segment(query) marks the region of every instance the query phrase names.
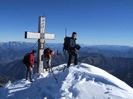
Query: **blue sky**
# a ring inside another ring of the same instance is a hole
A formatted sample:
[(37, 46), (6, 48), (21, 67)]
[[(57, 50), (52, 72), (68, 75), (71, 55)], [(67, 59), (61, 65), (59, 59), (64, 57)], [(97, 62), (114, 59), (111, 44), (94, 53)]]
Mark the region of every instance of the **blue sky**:
[(24, 37), (24, 33), (25, 31), (29, 31), (38, 32), (38, 22), (39, 16), (44, 16), (45, 13), (46, 21), (46, 25), (45, 32), (50, 33), (55, 33), (56, 35), (56, 39), (54, 40), (46, 40), (47, 43), (63, 43), (63, 41), (65, 34), (65, 28), (67, 28), (67, 36), (71, 36), (72, 32), (75, 31), (77, 32), (77, 42), (79, 43), (93, 45), (126, 45), (133, 46), (133, 0), (35, 0), (27, 0), (19, 1), (19, 2), (15, 0), (3, 0), (5, 1), (0, 1), (0, 40), (1, 42), (14, 41), (18, 41), (35, 42), (38, 40), (25, 39)]

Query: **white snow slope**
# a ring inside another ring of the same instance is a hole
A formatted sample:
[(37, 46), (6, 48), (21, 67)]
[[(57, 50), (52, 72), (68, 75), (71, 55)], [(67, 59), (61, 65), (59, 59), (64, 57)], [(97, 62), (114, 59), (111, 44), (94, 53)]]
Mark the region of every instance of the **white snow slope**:
[[(45, 73), (40, 75), (39, 78), (36, 79), (35, 82), (31, 83), (30, 82), (23, 79), (19, 81), (13, 83), (9, 82), (2, 88), (0, 88), (0, 99), (133, 99), (133, 89), (125, 83), (113, 76), (105, 71), (93, 66), (83, 63), (81, 63), (81, 64), (77, 66), (71, 65), (71, 67), (63, 72), (62, 71), (64, 64), (53, 68), (56, 78), (57, 76), (58, 82), (57, 84), (52, 73), (48, 74), (46, 71)], [(59, 67), (59, 71), (54, 70), (58, 67)]]

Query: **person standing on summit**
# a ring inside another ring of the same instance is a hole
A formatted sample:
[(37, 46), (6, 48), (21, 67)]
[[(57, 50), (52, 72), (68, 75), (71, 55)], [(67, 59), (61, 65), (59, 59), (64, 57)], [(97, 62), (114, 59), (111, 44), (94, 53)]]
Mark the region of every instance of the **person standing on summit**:
[[(77, 33), (75, 32), (72, 33), (72, 37), (69, 39), (69, 41), (68, 41), (68, 53), (69, 53), (69, 59), (68, 59), (67, 68), (70, 66), (73, 55), (75, 57), (74, 64), (76, 66), (78, 64), (78, 57), (79, 57), (78, 53), (76, 52), (77, 49), (79, 50), (80, 48), (79, 47), (80, 47), (79, 45), (76, 45), (76, 41), (77, 39), (76, 39)], [(79, 48), (79, 49), (78, 48)]]
[(33, 77), (33, 70), (34, 64), (32, 63), (37, 63), (34, 59), (34, 55), (36, 54), (36, 50), (32, 50), (32, 52), (30, 53), (28, 53), (24, 56), (23, 61), (24, 65), (25, 64), (27, 68), (26, 75), (26, 80), (30, 80), (30, 82), (33, 82), (34, 81), (32, 75)]

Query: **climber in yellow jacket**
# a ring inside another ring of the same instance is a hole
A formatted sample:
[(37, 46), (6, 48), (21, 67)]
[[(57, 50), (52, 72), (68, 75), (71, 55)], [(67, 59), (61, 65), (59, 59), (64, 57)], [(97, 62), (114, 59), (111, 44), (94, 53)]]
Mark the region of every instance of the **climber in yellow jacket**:
[(45, 50), (44, 48), (44, 54), (45, 62), (45, 66), (46, 72), (48, 67), (49, 67), (49, 71), (50, 73), (51, 64), (51, 60), (53, 53), (54, 55), (54, 50), (53, 52), (50, 48), (46, 48)]

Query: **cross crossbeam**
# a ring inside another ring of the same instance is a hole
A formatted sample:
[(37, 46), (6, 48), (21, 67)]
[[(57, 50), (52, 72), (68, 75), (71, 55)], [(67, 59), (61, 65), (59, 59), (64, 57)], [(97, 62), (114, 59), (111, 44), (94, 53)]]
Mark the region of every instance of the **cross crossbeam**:
[(28, 39), (40, 39), (41, 37), (48, 40), (54, 40), (55, 38), (55, 34), (46, 33), (42, 33), (32, 32), (27, 32), (26, 30), (25, 34), (25, 38)]

